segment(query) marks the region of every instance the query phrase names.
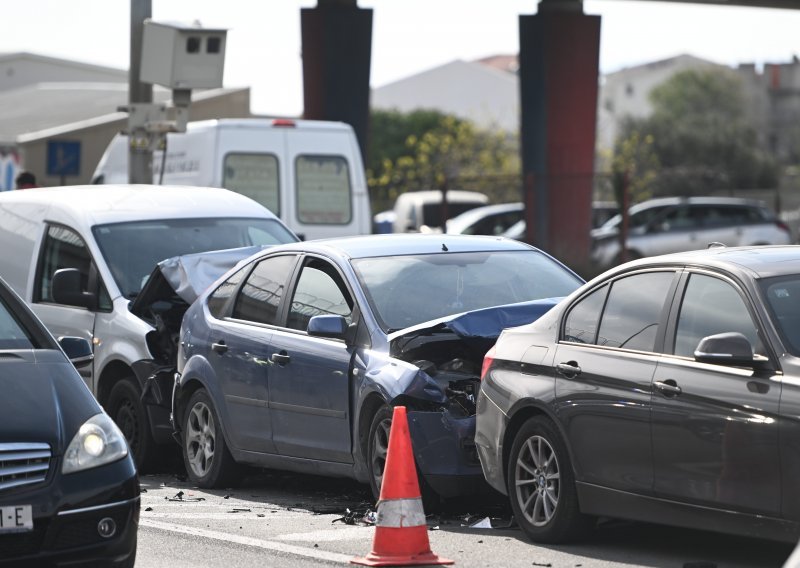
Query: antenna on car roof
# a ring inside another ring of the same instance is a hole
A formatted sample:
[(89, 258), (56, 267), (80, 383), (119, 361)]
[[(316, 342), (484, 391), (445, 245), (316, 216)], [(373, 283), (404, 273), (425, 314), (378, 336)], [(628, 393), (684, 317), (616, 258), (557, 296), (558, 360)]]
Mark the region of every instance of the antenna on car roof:
[(442, 250), (443, 252), (447, 252), (448, 250), (447, 246), (443, 243), (442, 246)]
[(709, 249), (716, 248), (726, 248), (726, 244), (719, 242), (713, 242), (709, 243), (707, 248)]

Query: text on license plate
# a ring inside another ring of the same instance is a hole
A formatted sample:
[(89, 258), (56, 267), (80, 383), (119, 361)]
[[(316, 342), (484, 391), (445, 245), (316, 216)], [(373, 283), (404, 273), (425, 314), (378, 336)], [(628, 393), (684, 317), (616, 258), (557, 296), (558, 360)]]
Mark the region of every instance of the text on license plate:
[(15, 505), (10, 506), (4, 506), (0, 507), (0, 533), (29, 531), (33, 529), (32, 510), (32, 505)]

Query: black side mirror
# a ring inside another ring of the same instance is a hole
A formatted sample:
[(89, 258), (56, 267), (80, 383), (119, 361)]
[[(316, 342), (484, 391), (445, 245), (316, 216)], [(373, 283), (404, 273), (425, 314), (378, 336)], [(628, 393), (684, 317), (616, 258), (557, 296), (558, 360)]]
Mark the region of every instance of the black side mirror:
[(78, 337), (73, 337), (65, 336), (58, 339), (59, 344), (74, 366), (79, 369), (87, 366), (92, 363), (94, 357), (91, 345), (86, 339)]
[(97, 304), (97, 297), (95, 293), (82, 291), (81, 280), (81, 275), (79, 270), (74, 268), (64, 268), (56, 271), (53, 276), (52, 285), (53, 298), (57, 303), (67, 305), (95, 309)]
[(312, 336), (340, 339), (345, 339), (348, 331), (348, 325), (346, 320), (343, 316), (337, 315), (320, 315), (312, 317), (309, 321), (307, 328), (307, 333)]
[(694, 353), (695, 360), (699, 362), (723, 365), (753, 367), (756, 361), (752, 346), (746, 336), (737, 332), (726, 332), (705, 337), (699, 343)]

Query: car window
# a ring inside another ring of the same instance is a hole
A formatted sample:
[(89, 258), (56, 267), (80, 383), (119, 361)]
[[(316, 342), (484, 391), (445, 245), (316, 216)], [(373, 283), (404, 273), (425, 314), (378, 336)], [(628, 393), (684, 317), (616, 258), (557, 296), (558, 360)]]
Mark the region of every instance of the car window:
[(242, 287), (236, 300), (232, 316), (237, 319), (273, 325), (277, 325), (278, 310), (290, 273), (294, 265), (295, 257), (291, 255), (282, 255), (265, 259), (257, 264)]
[(605, 285), (599, 289), (586, 296), (572, 307), (566, 319), (564, 333), (564, 340), (574, 342), (592, 344), (596, 343), (598, 324), (609, 286)]
[(301, 223), (312, 224), (348, 224), (352, 218), (352, 190), (347, 159), (340, 156), (318, 156), (304, 155), (296, 158), (297, 218)]
[(750, 341), (756, 353), (763, 354), (764, 350), (758, 336), (757, 329), (750, 316), (745, 302), (734, 286), (727, 282), (718, 278), (701, 274), (691, 274), (682, 301), (676, 332), (674, 354), (694, 358), (694, 352), (700, 340), (707, 336), (729, 332), (738, 332), (744, 334)]
[(795, 274), (785, 276), (768, 278), (758, 281), (766, 298), (772, 321), (775, 322), (787, 348), (792, 355), (800, 356), (800, 275)]
[(598, 345), (644, 351), (653, 351), (660, 322), (661, 313), (673, 278), (674, 272), (655, 272), (634, 275), (617, 280), (612, 285), (600, 325), (597, 343)]
[(348, 323), (352, 323), (352, 315), (353, 301), (344, 283), (336, 270), (328, 263), (314, 259), (307, 263), (301, 271), (290, 306), (287, 322), (288, 328), (306, 331), (310, 318), (317, 315), (339, 315), (344, 316)]
[(250, 266), (245, 266), (226, 279), (213, 293), (209, 295), (207, 302), (207, 306), (213, 317), (220, 318), (225, 315), (223, 311), (228, 301), (233, 295), (242, 279), (248, 272)]
[[(52, 292), (52, 282), (53, 276), (57, 270), (65, 268), (77, 269), (81, 276), (81, 289), (88, 292), (90, 284), (90, 274), (97, 272), (92, 265), (92, 259), (89, 251), (84, 241), (77, 233), (66, 227), (55, 225), (50, 225), (47, 230), (34, 293), (35, 301), (55, 303)], [(110, 310), (112, 306), (110, 296), (101, 282), (99, 286), (98, 306), (99, 310)]]
[(34, 345), (33, 340), (21, 323), (16, 318), (8, 305), (0, 297), (0, 350), (27, 349), (33, 349)]
[(278, 158), (271, 154), (243, 153), (227, 153), (224, 159), (222, 187), (226, 188), (246, 196), (263, 205), (278, 217), (280, 215), (279, 182), (279, 171)]

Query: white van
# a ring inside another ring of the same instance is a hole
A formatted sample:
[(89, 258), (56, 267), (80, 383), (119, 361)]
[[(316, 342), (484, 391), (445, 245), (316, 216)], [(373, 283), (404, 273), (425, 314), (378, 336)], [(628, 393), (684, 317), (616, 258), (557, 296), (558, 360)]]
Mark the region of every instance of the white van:
[[(249, 198), (221, 188), (181, 187), (137, 185), (40, 188), (0, 193), (0, 276), (23, 298), (54, 336), (75, 336), (87, 339), (93, 346), (94, 360), (78, 370), (100, 403), (125, 433), (137, 466), (144, 470), (158, 459), (160, 443), (175, 449), (169, 417), (181, 319), (193, 297), (186, 292), (192, 282), (202, 290), (239, 260), (260, 250), (262, 246), (297, 241), (297, 237), (273, 214)], [(189, 261), (179, 264), (174, 260), (188, 254), (196, 261), (218, 248), (216, 270), (206, 270), (205, 279), (191, 278)], [(173, 280), (163, 268), (172, 268)]]
[[(364, 168), (356, 136), (351, 126), (340, 122), (281, 119), (222, 119), (188, 123), (187, 133), (167, 134), (166, 161), (162, 150), (155, 152), (153, 158), (153, 183), (227, 188), (252, 198), (274, 213), (302, 239), (326, 238), (371, 233), (371, 213)], [(118, 135), (111, 142), (93, 175), (93, 184), (128, 183), (128, 136)]]

